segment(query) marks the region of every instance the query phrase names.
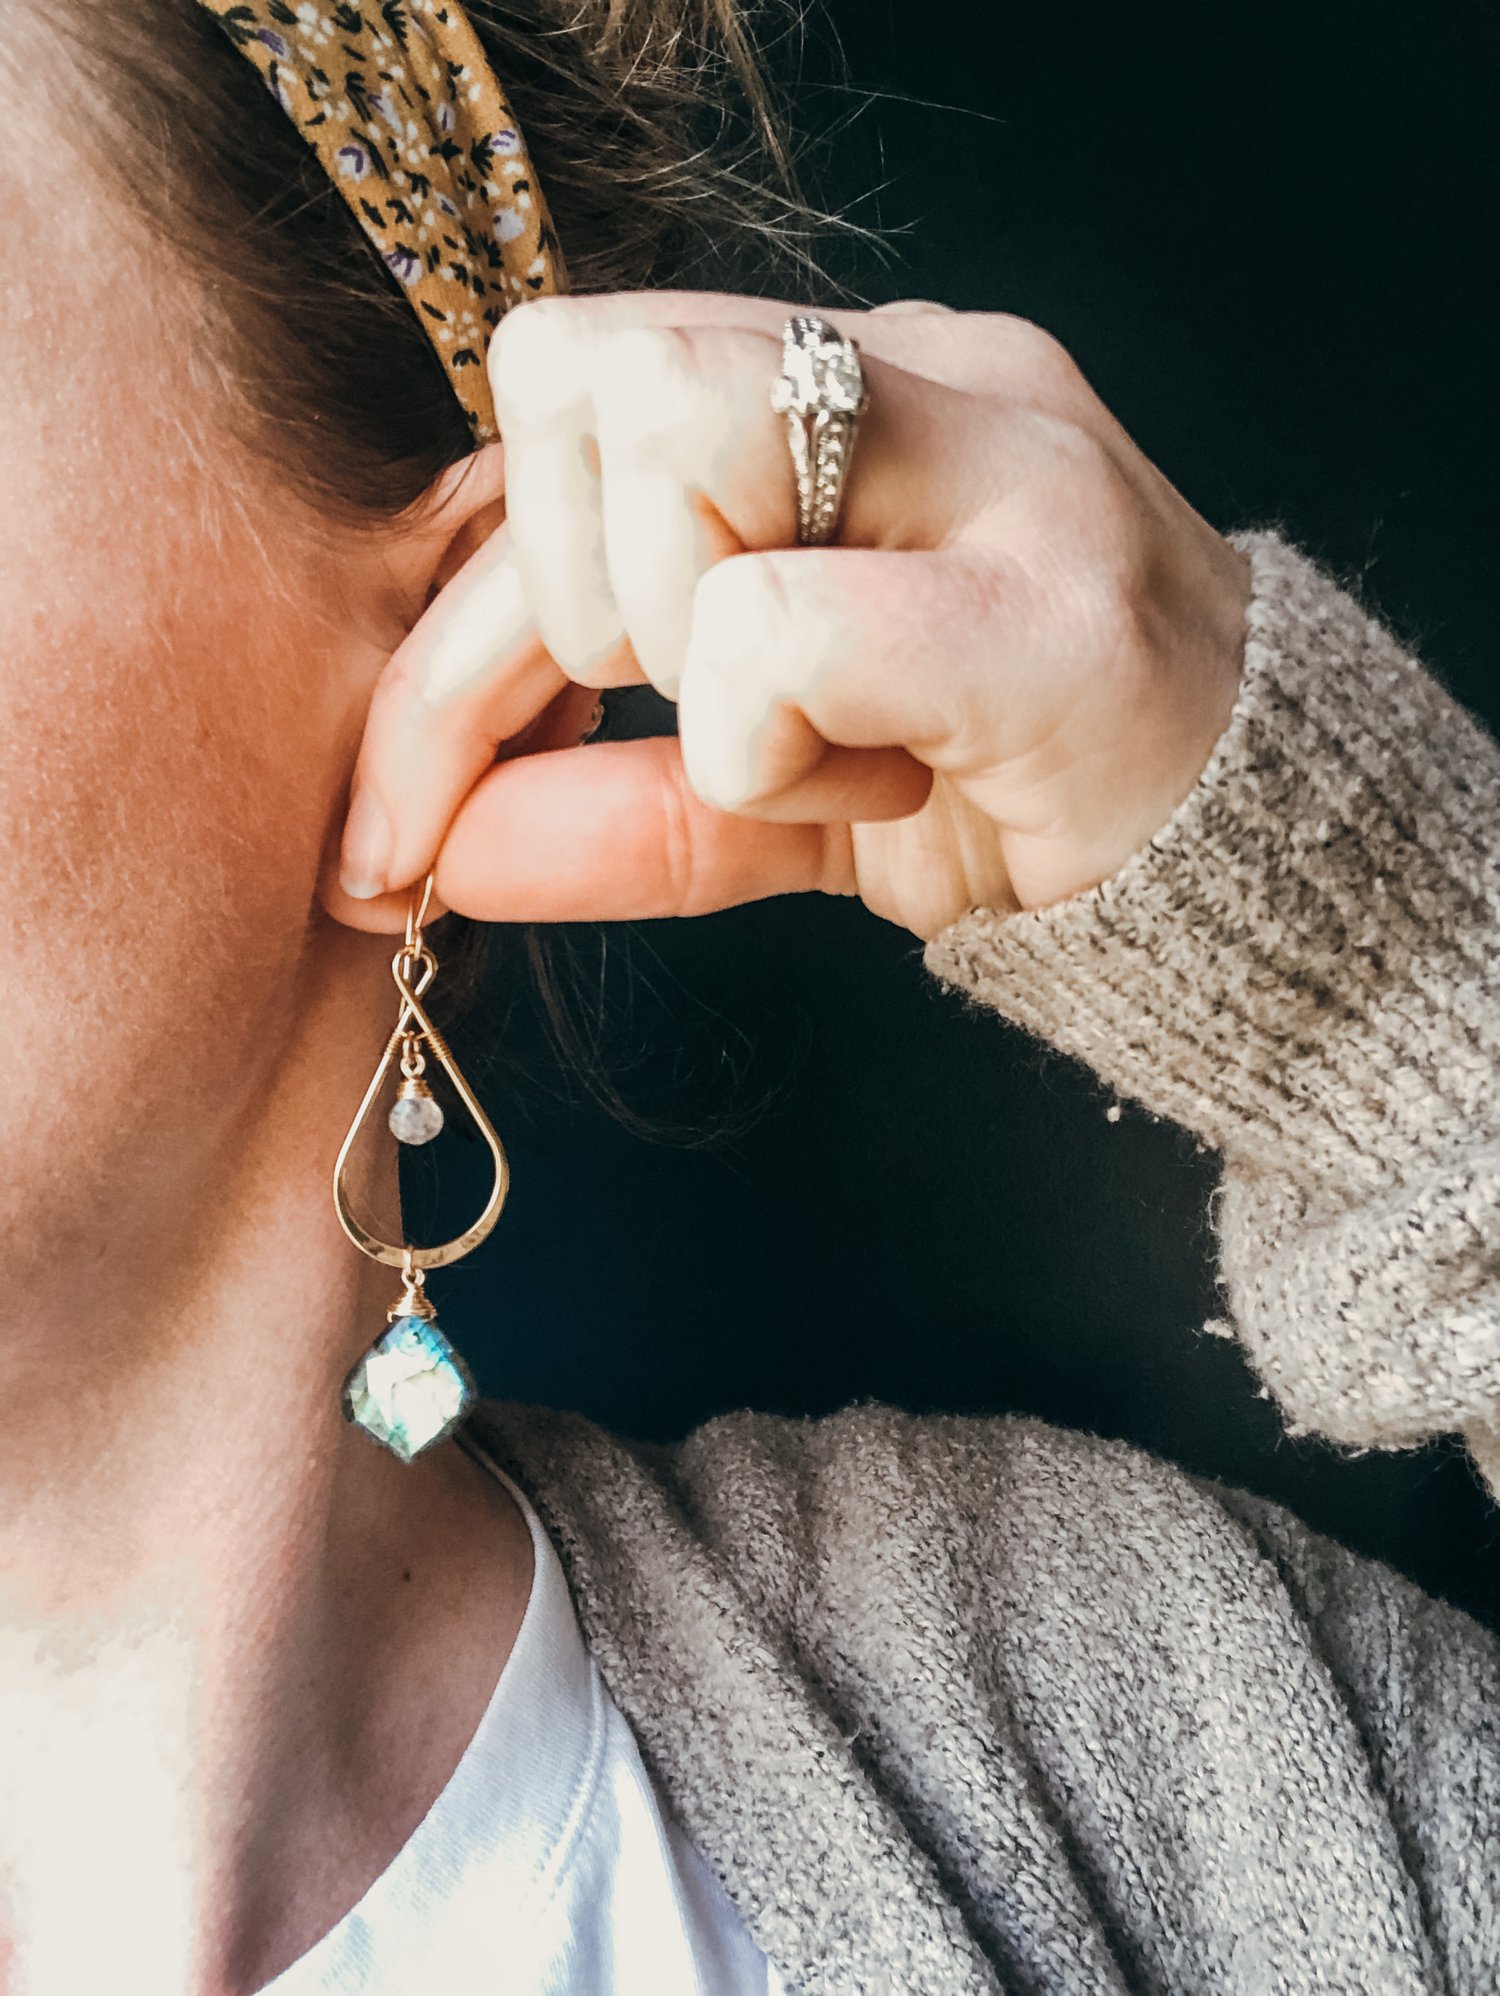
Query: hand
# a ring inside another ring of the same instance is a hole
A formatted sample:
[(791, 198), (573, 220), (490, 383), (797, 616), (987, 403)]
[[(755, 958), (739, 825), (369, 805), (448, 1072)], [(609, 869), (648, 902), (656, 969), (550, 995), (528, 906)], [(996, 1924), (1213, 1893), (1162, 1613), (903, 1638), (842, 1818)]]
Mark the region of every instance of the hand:
[[(388, 664), (368, 715), (342, 869), (363, 897), (328, 891), (334, 912), (361, 927), (389, 927), (400, 891), (433, 867), (442, 904), (486, 921), (620, 919), (697, 913), (787, 891), (858, 894), (872, 910), (926, 939), (976, 904), (1030, 909), (1102, 882), (1154, 834), (1196, 782), (1232, 710), (1240, 675), (1249, 567), (1137, 450), (1054, 340), (1026, 320), (922, 305), (829, 314), (860, 345), (871, 396), (852, 459), (835, 547), (796, 547), (794, 482), (783, 422), (768, 404), (787, 306), (729, 294), (634, 293), (534, 301), (501, 321), (488, 358), (503, 435), (505, 520), (438, 595)], [(678, 737), (573, 747), (596, 688), (648, 682), (679, 704)]]

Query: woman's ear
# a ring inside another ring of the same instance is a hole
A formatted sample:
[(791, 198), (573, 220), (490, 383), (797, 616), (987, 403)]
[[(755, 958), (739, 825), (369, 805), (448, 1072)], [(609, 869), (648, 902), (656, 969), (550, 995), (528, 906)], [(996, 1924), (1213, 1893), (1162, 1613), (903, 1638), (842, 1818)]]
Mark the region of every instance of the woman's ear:
[(498, 442), (487, 445), (442, 473), (415, 513), (408, 555), (416, 567), (415, 579), (421, 583), (418, 615), (505, 519), (504, 447)]
[(376, 642), (391, 652), (414, 626), (434, 597), (505, 519), (505, 453), (497, 441), (479, 449), (445, 469), (420, 498), (365, 543), (379, 579), (373, 583), (380, 608)]
[[(446, 469), (389, 536), (382, 536), (380, 552), (385, 606), (375, 664), (380, 666), (417, 622), (432, 600), (505, 520), (504, 450), (498, 441), (480, 449)], [(370, 901), (354, 901), (338, 885), (338, 857), (345, 819), (347, 792), (331, 822), (320, 869), (318, 894), (326, 911), (343, 924), (367, 932), (394, 934), (403, 929), (409, 896), (404, 892)], [(376, 681), (370, 679), (365, 702)], [(441, 909), (433, 903), (433, 919)]]
[(434, 489), (433, 507), (443, 515), (440, 529), (449, 535), (437, 555), (425, 599), (428, 603), (505, 520), (504, 448), (498, 442), (485, 447), (444, 474)]

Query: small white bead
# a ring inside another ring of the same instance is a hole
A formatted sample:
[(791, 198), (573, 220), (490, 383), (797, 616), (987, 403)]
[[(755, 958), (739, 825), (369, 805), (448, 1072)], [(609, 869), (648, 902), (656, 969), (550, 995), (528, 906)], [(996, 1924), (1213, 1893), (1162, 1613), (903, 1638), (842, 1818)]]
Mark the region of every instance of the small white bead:
[(428, 1096), (414, 1095), (398, 1098), (389, 1114), (388, 1125), (393, 1135), (403, 1144), (420, 1145), (430, 1142), (441, 1131), (444, 1121), (443, 1112), (437, 1101)]

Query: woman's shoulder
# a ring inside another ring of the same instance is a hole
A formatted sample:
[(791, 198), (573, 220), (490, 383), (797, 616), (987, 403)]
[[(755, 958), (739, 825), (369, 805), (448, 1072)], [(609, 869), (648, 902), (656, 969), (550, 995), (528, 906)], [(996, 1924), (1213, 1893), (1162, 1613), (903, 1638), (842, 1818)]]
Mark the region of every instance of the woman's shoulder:
[(745, 1412), (710, 1421), (676, 1444), (628, 1443), (577, 1415), (483, 1403), (474, 1428), (533, 1498), (563, 1559), (593, 1655), (692, 1835), (732, 1871), (750, 1849), (786, 1883), (854, 1861), (862, 1897), (903, 1889), (894, 1851), (954, 1882), (974, 1919), (1003, 1925), (1017, 1905), (1105, 1904), (1165, 1949), (1239, 1948), (1252, 1929), (1266, 1960), (1293, 1961), (1338, 1908), (1335, 1954), (1355, 1964), (1338, 1986), (1365, 1987), (1396, 1943), (1425, 1959), (1412, 1908), (1428, 1907), (1459, 1986), (1489, 1986), (1495, 1961), (1485, 1885), (1500, 1827), (1500, 1643), (1466, 1615), (1318, 1536), (1277, 1506), (1196, 1478), (1134, 1447), (1018, 1417), (934, 1416), (865, 1404), (810, 1421)]
[(725, 1575), (761, 1625), (816, 1648), (819, 1628), (867, 1632), (877, 1646), (908, 1607), (924, 1624), (983, 1630), (1033, 1651), (1139, 1645), (1144, 1656), (1224, 1640), (1236, 1628), (1246, 1642), (1294, 1627), (1331, 1656), (1389, 1650), (1394, 1629), (1417, 1646), (1453, 1641), (1456, 1626), (1493, 1655), (1493, 1637), (1382, 1564), (1352, 1554), (1270, 1501), (1189, 1472), (1134, 1445), (1016, 1415), (919, 1414), (871, 1401), (812, 1419), (744, 1410), (712, 1418), (675, 1443), (629, 1441), (574, 1413), (482, 1401), (475, 1425), (587, 1566), (674, 1559), (690, 1545)]

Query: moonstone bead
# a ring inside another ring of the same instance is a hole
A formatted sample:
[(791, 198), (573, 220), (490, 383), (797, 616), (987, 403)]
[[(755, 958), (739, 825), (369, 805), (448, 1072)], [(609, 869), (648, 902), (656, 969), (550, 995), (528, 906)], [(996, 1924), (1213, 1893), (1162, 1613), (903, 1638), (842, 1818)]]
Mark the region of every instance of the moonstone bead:
[(430, 1095), (399, 1096), (389, 1112), (388, 1125), (393, 1135), (404, 1144), (416, 1146), (431, 1142), (443, 1128), (444, 1116), (441, 1107)]
[(397, 1319), (351, 1371), (343, 1385), (344, 1414), (406, 1462), (453, 1429), (469, 1407), (475, 1390), (463, 1363), (434, 1322), (414, 1315)]

